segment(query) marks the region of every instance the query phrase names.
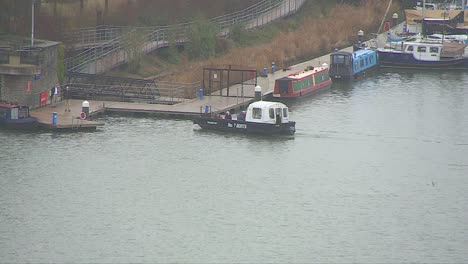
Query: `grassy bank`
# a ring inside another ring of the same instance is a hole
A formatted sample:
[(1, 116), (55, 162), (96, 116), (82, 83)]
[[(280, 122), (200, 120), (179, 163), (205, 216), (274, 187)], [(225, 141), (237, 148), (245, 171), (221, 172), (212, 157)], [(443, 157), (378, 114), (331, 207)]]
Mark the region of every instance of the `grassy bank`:
[[(275, 62), (278, 68), (289, 66), (330, 52), (336, 48), (342, 48), (350, 45), (357, 40), (356, 35), (358, 30), (362, 29), (366, 32), (376, 32), (384, 14), (388, 2), (380, 0), (363, 0), (358, 6), (342, 4), (340, 0), (309, 0), (297, 15), (290, 18), (281, 20), (263, 29), (243, 33), (243, 41), (235, 43), (231, 40), (223, 40), (226, 47), (220, 55), (210, 59), (194, 61), (184, 52), (180, 53), (177, 65), (171, 63), (157, 55), (145, 56), (141, 71), (131, 74), (124, 69), (114, 71), (111, 75), (145, 78), (152, 76), (162, 76), (165, 81), (190, 82), (200, 81), (203, 67), (218, 65), (240, 65), (255, 68), (259, 70)], [(392, 9), (397, 10), (396, 4)]]
[(317, 6), (309, 5), (304, 8), (300, 24), (295, 26), (293, 31), (280, 31), (269, 42), (248, 47), (242, 47), (234, 48), (224, 55), (209, 60), (192, 62), (186, 60), (180, 65), (184, 65), (165, 78), (166, 80), (184, 82), (192, 82), (200, 80), (203, 68), (212, 65), (242, 65), (262, 69), (274, 61), (279, 69), (298, 62), (313, 58), (330, 52), (336, 48), (342, 48), (348, 46), (356, 41), (356, 32), (361, 29), (367, 32), (376, 32), (385, 12), (387, 0), (384, 5), (381, 0), (365, 0), (359, 6), (343, 5), (336, 5), (325, 15), (321, 12), (317, 16)]

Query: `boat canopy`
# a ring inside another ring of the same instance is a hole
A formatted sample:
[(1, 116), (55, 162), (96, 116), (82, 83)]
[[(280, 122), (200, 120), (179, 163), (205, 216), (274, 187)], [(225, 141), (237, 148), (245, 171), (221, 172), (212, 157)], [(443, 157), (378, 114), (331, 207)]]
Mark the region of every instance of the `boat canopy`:
[(428, 20), (442, 19), (444, 21), (456, 21), (455, 23), (459, 21), (463, 22), (463, 12), (460, 10), (426, 10), (423, 17), (423, 10), (413, 10), (407, 9), (406, 11), (405, 9), (406, 25), (413, 25), (421, 23), (423, 19)]
[(278, 102), (262, 101), (258, 101), (250, 104), (247, 110), (246, 117), (246, 121), (251, 122), (272, 124), (279, 123), (289, 123), (289, 114), (288, 107), (282, 103)]

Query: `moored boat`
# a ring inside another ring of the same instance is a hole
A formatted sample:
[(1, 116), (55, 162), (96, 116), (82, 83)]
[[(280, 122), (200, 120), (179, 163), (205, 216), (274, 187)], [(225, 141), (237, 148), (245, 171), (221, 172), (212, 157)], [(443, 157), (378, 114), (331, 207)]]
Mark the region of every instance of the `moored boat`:
[(434, 41), (411, 41), (409, 42), (402, 42), (392, 46), (388, 46), (384, 48), (378, 49), (380, 63), (382, 67), (403, 68), (445, 69), (468, 69), (468, 57), (464, 54), (465, 44), (457, 43), (445, 43)]
[(377, 51), (370, 49), (360, 49), (352, 52), (338, 51), (331, 53), (330, 58), (330, 75), (332, 79), (348, 79), (355, 78), (377, 67), (379, 62), (377, 55)]
[(246, 111), (236, 116), (214, 114), (212, 113), (203, 113), (194, 119), (193, 123), (198, 125), (203, 129), (242, 133), (262, 134), (273, 135), (293, 135), (295, 132), (295, 122), (289, 120), (289, 111), (287, 106), (279, 102), (261, 101), (257, 101), (249, 105)]
[(273, 96), (279, 98), (295, 98), (299, 97), (330, 87), (332, 83), (331, 79), (329, 76), (329, 70), (328, 65), (325, 64), (319, 67), (308, 67), (303, 71), (299, 73), (294, 73), (282, 78), (276, 80), (274, 89)]
[(30, 116), (29, 107), (20, 105), (7, 103), (3, 102), (0, 102), (0, 126), (9, 129), (23, 130), (38, 129), (38, 120), (35, 118)]

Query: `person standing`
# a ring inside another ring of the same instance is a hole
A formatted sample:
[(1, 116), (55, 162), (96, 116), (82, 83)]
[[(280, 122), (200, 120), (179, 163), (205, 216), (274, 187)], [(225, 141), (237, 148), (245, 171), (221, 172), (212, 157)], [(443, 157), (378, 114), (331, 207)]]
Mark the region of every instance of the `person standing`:
[(67, 85), (64, 90), (62, 94), (63, 98), (65, 101), (65, 111), (68, 112), (66, 111), (70, 112), (70, 93), (69, 86)]
[(56, 105), (58, 99), (59, 93), (59, 83), (57, 83), (55, 87), (54, 98), (54, 105)]
[(55, 86), (51, 88), (50, 91), (50, 103), (52, 106), (56, 106), (54, 104), (55, 90)]

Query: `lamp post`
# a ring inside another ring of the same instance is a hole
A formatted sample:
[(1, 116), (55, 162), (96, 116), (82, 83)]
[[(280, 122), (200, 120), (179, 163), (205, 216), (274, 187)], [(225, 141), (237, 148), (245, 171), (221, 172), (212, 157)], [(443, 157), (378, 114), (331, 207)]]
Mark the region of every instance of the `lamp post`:
[(34, 45), (34, 17), (35, 9), (34, 11), (35, 0), (31, 0), (32, 17), (31, 20), (31, 47), (35, 46)]

